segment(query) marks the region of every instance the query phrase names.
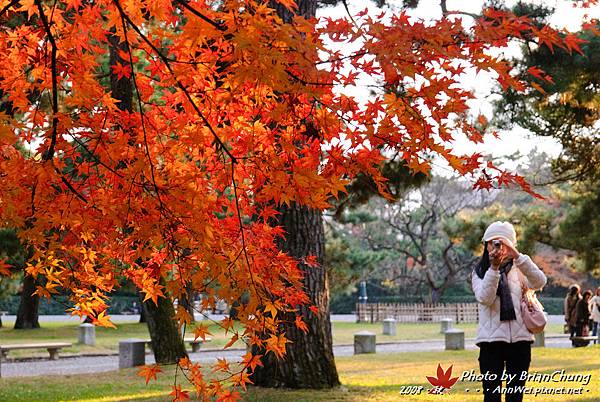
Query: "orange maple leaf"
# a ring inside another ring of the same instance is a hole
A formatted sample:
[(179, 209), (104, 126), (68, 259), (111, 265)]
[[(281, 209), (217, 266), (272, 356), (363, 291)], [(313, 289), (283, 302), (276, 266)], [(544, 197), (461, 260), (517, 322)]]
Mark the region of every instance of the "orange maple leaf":
[(144, 290), (146, 294), (144, 298), (144, 302), (150, 299), (157, 305), (158, 301), (158, 297), (164, 297), (164, 293), (162, 292), (161, 288), (164, 288), (164, 286), (157, 284), (149, 288), (145, 288)]
[(243, 371), (236, 376), (232, 379), (233, 384), (236, 386), (240, 386), (245, 390), (247, 389), (246, 386), (247, 383), (253, 384), (253, 382), (249, 379), (249, 375), (247, 372)]
[(157, 374), (161, 372), (163, 372), (162, 371), (158, 365), (151, 365), (153, 366), (146, 365), (141, 368), (137, 374), (138, 375), (145, 378), (146, 382), (146, 386), (149, 382), (151, 378), (152, 379), (157, 380)]
[(289, 10), (292, 11), (296, 10), (298, 8), (296, 2), (293, 0), (277, 0), (277, 2), (281, 4)]
[(230, 370), (229, 364), (226, 359), (217, 358), (217, 362), (215, 363), (213, 368), (213, 372), (221, 371), (226, 372), (226, 373), (231, 371)]
[(227, 390), (223, 390), (223, 391), (219, 393), (218, 398), (215, 402), (233, 402), (237, 401), (241, 399), (239, 392), (235, 391)]
[(266, 351), (272, 351), (277, 357), (282, 358), (285, 354), (286, 350), (286, 346), (285, 346), (288, 341), (284, 333), (277, 335), (271, 335), (266, 341)]
[(435, 387), (442, 387), (445, 389), (449, 389), (455, 384), (459, 377), (449, 378), (451, 377), (453, 365), (451, 365), (445, 372), (438, 363), (437, 374), (437, 378), (435, 377), (427, 376), (429, 383)]
[(304, 263), (310, 267), (313, 268), (319, 267), (319, 263), (316, 256), (314, 255), (309, 255), (304, 258)]
[(230, 317), (226, 317), (221, 320), (221, 326), (225, 331), (226, 334), (232, 329), (234, 325), (234, 321)]
[(131, 74), (131, 66), (128, 64), (123, 65), (117, 61), (116, 65), (111, 66), (113, 73), (118, 75), (117, 76), (118, 80), (120, 80), (124, 77), (129, 78)]
[(232, 346), (239, 338), (237, 334), (234, 334), (231, 338), (229, 342), (222, 348), (225, 349), (226, 349)]
[(6, 276), (10, 276), (11, 274), (11, 270), (12, 266), (6, 263), (5, 260), (0, 260), (0, 275)]
[(213, 335), (208, 331), (208, 327), (202, 324), (200, 324), (196, 326), (197, 327), (193, 330), (194, 336), (194, 340), (200, 338), (205, 341), (206, 341), (206, 335)]
[(263, 364), (260, 359), (261, 355), (254, 355), (250, 352), (248, 352), (243, 358), (243, 365), (248, 368), (249, 368), (251, 372), (253, 372), (257, 366), (263, 366)]
[(173, 396), (173, 402), (184, 402), (190, 399), (189, 395), (189, 391), (186, 391), (181, 389), (181, 385), (177, 384), (172, 386), (173, 391), (168, 395)]
[(303, 321), (301, 316), (296, 316), (295, 321), (295, 323), (296, 327), (303, 331), (305, 333), (309, 332), (308, 331), (308, 328), (307, 324)]

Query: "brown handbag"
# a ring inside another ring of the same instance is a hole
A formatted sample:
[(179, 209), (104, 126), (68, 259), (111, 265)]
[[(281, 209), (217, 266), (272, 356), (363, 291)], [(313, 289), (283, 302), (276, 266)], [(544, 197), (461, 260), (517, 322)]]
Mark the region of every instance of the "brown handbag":
[(547, 319), (542, 305), (536, 297), (535, 291), (529, 289), (527, 285), (521, 280), (522, 293), (521, 302), (521, 317), (527, 329), (534, 334), (541, 333), (544, 329), (547, 323)]

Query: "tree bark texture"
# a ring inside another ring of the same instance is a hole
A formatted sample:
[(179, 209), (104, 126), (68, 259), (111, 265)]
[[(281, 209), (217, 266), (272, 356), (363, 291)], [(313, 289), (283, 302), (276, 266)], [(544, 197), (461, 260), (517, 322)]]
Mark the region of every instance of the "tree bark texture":
[[(285, 228), (287, 235), (280, 245), (281, 250), (298, 259), (311, 255), (316, 256), (320, 266), (310, 267), (303, 264), (299, 265), (304, 273), (304, 288), (312, 303), (319, 311), (315, 314), (306, 307), (301, 307), (299, 312), (309, 329), (306, 334), (294, 325), (295, 316), (293, 313), (284, 315), (285, 324), (280, 328), (291, 342), (286, 345), (286, 355), (283, 360), (278, 360), (272, 352), (262, 358), (263, 367), (257, 367), (251, 379), (258, 386), (296, 388), (329, 388), (339, 385), (339, 380), (333, 354), (329, 304), (329, 292), (327, 272), (323, 264), (325, 241), (322, 212), (293, 204), (289, 207), (283, 206), (279, 208), (281, 214), (277, 223)], [(255, 349), (255, 353), (265, 353)]]
[(110, 46), (109, 58), (110, 78), (110, 85), (112, 96), (115, 99), (119, 100), (117, 107), (122, 110), (132, 111), (133, 93), (133, 86), (130, 78), (123, 77), (119, 78), (118, 75), (113, 73), (113, 67), (118, 63), (125, 66), (130, 64), (130, 60), (121, 57), (120, 52), (124, 52), (127, 54), (129, 50), (127, 44), (123, 42), (119, 44), (119, 37), (115, 34), (116, 30), (113, 26), (108, 39)]
[(296, 12), (292, 12), (286, 7), (277, 1), (275, 0), (270, 0), (269, 7), (273, 8), (284, 22), (291, 23), (295, 15), (303, 16), (304, 18), (309, 19), (315, 17), (316, 13), (317, 5), (317, 0), (297, 0), (296, 3), (298, 7)]
[(38, 318), (39, 296), (33, 294), (36, 289), (36, 280), (30, 275), (24, 275), (23, 280), (23, 287), (20, 302), (14, 327), (14, 329), (33, 329), (40, 328)]
[(152, 344), (152, 348), (156, 362), (160, 364), (169, 364), (178, 362), (181, 357), (188, 357), (182, 337), (178, 330), (176, 323), (173, 319), (175, 312), (171, 299), (168, 297), (158, 297), (158, 303), (156, 304), (151, 300), (144, 301), (142, 309), (144, 309)]

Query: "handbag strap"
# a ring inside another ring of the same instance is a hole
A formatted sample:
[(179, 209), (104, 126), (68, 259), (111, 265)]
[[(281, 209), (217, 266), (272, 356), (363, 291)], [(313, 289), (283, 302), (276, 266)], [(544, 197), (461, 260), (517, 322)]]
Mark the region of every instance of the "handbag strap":
[(519, 277), (519, 281), (521, 286), (522, 294), (522, 298), (527, 296), (526, 295), (529, 293), (530, 290), (526, 283), (525, 283), (524, 279), (526, 279), (523, 273), (518, 270), (517, 271)]

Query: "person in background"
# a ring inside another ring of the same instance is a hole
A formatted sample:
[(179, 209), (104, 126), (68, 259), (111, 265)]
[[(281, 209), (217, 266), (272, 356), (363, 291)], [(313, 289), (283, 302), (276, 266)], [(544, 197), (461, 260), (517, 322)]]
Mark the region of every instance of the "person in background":
[(592, 329), (592, 335), (597, 337), (598, 333), (598, 325), (600, 321), (600, 287), (598, 287), (595, 294), (590, 301), (591, 309), (590, 307), (591, 313), (591, 319), (593, 320)]
[(570, 337), (575, 336), (577, 323), (576, 320), (576, 304), (581, 298), (580, 292), (580, 288), (577, 284), (573, 284), (570, 288), (568, 293), (564, 301), (564, 309), (565, 321), (569, 328)]
[(583, 293), (583, 297), (577, 302), (576, 309), (576, 319), (577, 325), (576, 332), (576, 336), (586, 336), (590, 333), (588, 331), (589, 325), (589, 321), (590, 315), (589, 304), (592, 294), (591, 290), (587, 290)]
[[(523, 398), (523, 388), (525, 384), (523, 373), (529, 370), (531, 359), (531, 345), (535, 337), (527, 328), (522, 319), (520, 309), (523, 287), (536, 290), (542, 288), (546, 283), (546, 276), (528, 256), (519, 252), (516, 247), (516, 233), (511, 223), (498, 221), (491, 224), (486, 230), (483, 237), (483, 254), (480, 261), (472, 273), (472, 285), (475, 296), (479, 304), (479, 318), (476, 343), (480, 349), (479, 360), (480, 371), (484, 376), (483, 384), (484, 402), (500, 402), (502, 393), (502, 375), (504, 371), (516, 375), (506, 386), (506, 402), (521, 402)], [(495, 374), (496, 378), (492, 380), (485, 373)]]

